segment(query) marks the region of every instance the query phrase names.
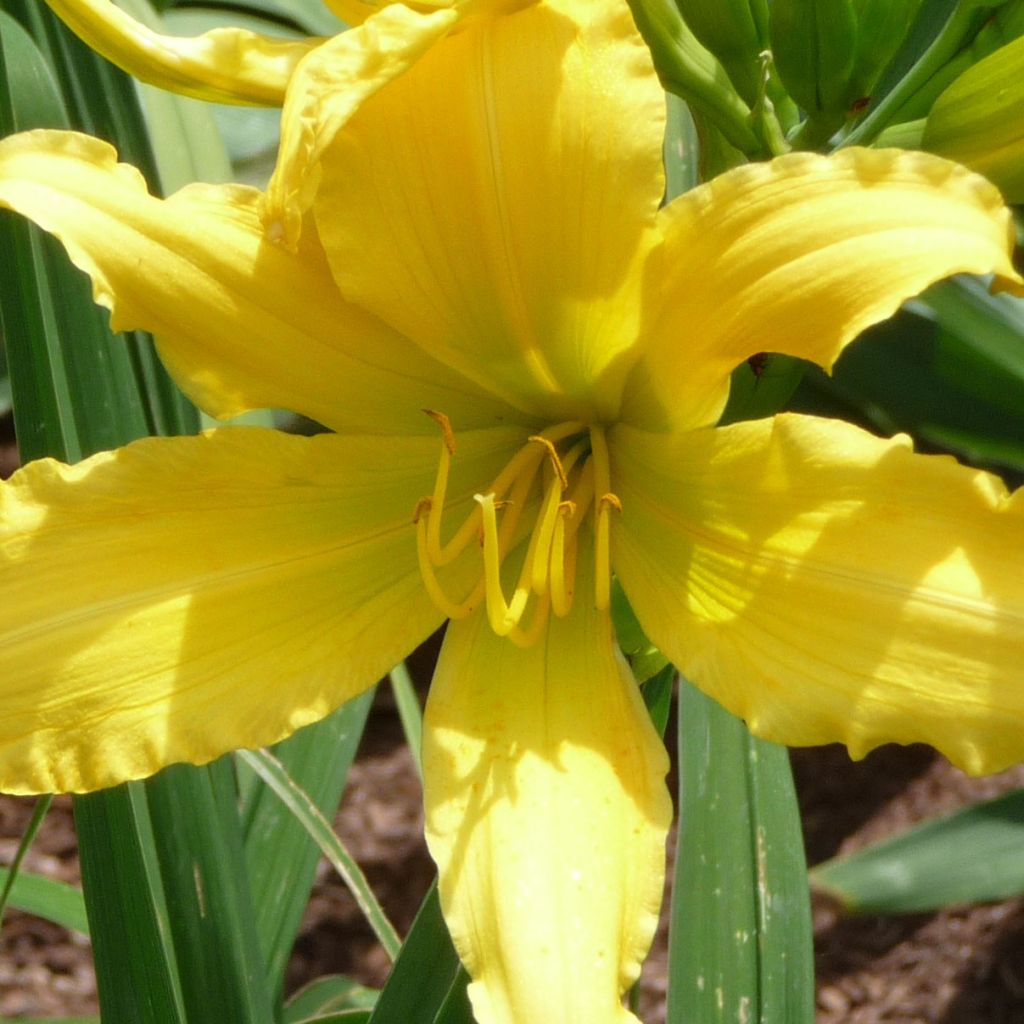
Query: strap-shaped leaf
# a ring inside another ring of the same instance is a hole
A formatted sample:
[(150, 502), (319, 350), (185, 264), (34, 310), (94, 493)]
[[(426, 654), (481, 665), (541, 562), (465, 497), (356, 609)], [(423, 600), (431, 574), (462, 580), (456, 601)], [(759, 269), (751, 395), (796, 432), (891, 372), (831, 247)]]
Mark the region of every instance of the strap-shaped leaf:
[(153, 821), (156, 848), (173, 913), (170, 920), (188, 1020), (224, 1024), (271, 1024), (273, 1018), (271, 993), (257, 935), (243, 849), (241, 825), (235, 808), (236, 798), (233, 764), (228, 756), (201, 768), (177, 764), (163, 771), (145, 785)]
[(752, 737), (741, 722), (684, 681), (679, 700), (680, 821), (670, 939), (668, 1024), (735, 1022), (809, 1024), (813, 1019), (813, 970), (809, 901), (799, 821), (787, 750)]
[(1024, 790), (1018, 790), (926, 823), (892, 839), (874, 845), (847, 857), (834, 859), (820, 865), (811, 872), (812, 884), (837, 899), (848, 912), (867, 914), (914, 913), (935, 910), (952, 904), (998, 900), (1024, 893)]
[(370, 1018), (370, 1024), (462, 1024), (456, 1019), (441, 1022), (438, 1015), (446, 1006), (453, 988), (466, 983), (466, 976), (453, 946), (441, 913), (436, 882), (426, 896)]
[(333, 866), (343, 878), (373, 931), (392, 960), (397, 956), (401, 943), (394, 929), (375, 897), (361, 869), (333, 831), (330, 824), (314, 801), (288, 774), (281, 762), (266, 750), (256, 751), (240, 751), (238, 755), (272, 790), (307, 831)]
[[(13, 882), (8, 900), (8, 906), (48, 920), (84, 935), (88, 935), (89, 930), (83, 895), (81, 890), (71, 885), (25, 871), (20, 871)], [(10, 877), (10, 870), (0, 868), (0, 886), (5, 886)]]
[[(256, 925), (272, 991), (280, 990), (289, 957), (314, 880), (321, 849), (305, 825), (270, 787), (260, 781), (243, 807), (244, 844), (255, 911)], [(373, 696), (372, 690), (350, 702), (324, 720), (301, 731), (276, 746), (273, 752), (289, 777), (328, 821), (333, 819), (360, 740)], [(238, 771), (251, 771), (241, 758)]]

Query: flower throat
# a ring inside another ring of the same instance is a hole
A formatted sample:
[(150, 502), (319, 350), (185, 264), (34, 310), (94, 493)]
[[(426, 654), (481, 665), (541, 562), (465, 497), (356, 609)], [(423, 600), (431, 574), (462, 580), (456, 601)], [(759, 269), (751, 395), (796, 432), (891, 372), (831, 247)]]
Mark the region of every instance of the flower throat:
[[(621, 510), (620, 500), (611, 492), (608, 450), (603, 428), (573, 421), (563, 422), (528, 438), (484, 492), (473, 495), (476, 505), (446, 544), (441, 541), (441, 528), (451, 463), (456, 451), (455, 435), (445, 414), (427, 410), (442, 430), (441, 452), (433, 494), (418, 501), (414, 515), (420, 571), (431, 599), (445, 615), (456, 620), (467, 616), (485, 600), (489, 624), (497, 634), (524, 648), (538, 640), (551, 614), (563, 617), (570, 611), (575, 595), (575, 574), (580, 528), (589, 512), (594, 508), (595, 602), (597, 609), (607, 610), (610, 600), (609, 526), (611, 510)], [(474, 542), (482, 546), (483, 567), (480, 579), (461, 602), (453, 601), (445, 592), (435, 571), (452, 563)], [(522, 514), (539, 496), (539, 505), (512, 597), (507, 601), (501, 579), (504, 561), (519, 539)]]

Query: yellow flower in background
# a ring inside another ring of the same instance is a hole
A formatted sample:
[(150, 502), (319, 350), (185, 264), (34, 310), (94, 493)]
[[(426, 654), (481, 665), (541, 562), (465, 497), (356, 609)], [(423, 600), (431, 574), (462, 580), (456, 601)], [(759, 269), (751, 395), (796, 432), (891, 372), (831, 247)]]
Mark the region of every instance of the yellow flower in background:
[(68, 467), (47, 459), (25, 467), (0, 489), (0, 790), (88, 790), (282, 738), (368, 687), (450, 617), (425, 716), (424, 765), (427, 830), (448, 926), (473, 980), (470, 991), (479, 1024), (626, 1023), (620, 996), (636, 977), (656, 924), (671, 807), (663, 778), (668, 761), (614, 640), (607, 600), (616, 573), (648, 634), (688, 677), (770, 739), (789, 743), (846, 742), (856, 754), (886, 740), (931, 742), (971, 771), (994, 770), (1024, 755), (1024, 579), (1013, 559), (1022, 538), (1022, 506), (995, 478), (838, 422), (797, 415), (715, 428), (735, 365), (765, 349), (832, 364), (847, 343), (931, 282), (954, 272), (995, 273), (1001, 287), (1021, 286), (1009, 262), (1010, 218), (992, 186), (930, 154), (850, 150), (829, 159), (803, 153), (733, 171), (661, 208), (664, 99), (648, 54), (620, 0), (552, 0), (499, 18), (470, 20), (352, 112), (324, 146), (291, 249), (268, 241), (259, 216), (264, 196), (245, 186), (190, 186), (163, 202), (103, 143), (74, 133), (34, 132), (0, 142), (0, 200), (59, 237), (118, 327), (152, 329), (171, 373), (201, 406), (219, 417), (270, 405), (316, 418), (335, 432), (307, 439), (259, 429), (224, 429), (193, 438), (148, 439)]
[(337, 132), (367, 98), (414, 65), (430, 48), (452, 33), (528, 6), (538, 0), (325, 0), (326, 7), (354, 28), (332, 37), (288, 40), (234, 27), (220, 27), (195, 37), (184, 38), (157, 33), (125, 12), (111, 0), (46, 0), (51, 9), (89, 46), (138, 79), (169, 90), (208, 101), (283, 107), (281, 140), (276, 168), (261, 205), (261, 217), (270, 238), (294, 248), (319, 170), (320, 157)]

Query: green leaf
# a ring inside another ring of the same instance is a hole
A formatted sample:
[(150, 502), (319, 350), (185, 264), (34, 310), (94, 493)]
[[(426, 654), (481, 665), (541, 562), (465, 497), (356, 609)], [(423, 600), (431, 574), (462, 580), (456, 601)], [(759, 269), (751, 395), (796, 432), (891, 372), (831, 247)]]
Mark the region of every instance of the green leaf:
[(330, 824), (314, 801), (288, 774), (281, 762), (266, 750), (238, 752), (238, 756), (269, 786), (306, 830), (323, 854), (342, 877), (388, 956), (394, 960), (402, 946), (394, 929), (373, 893), (363, 873), (354, 859), (335, 834)]
[[(8, 902), (9, 906), (55, 923), (84, 935), (89, 935), (88, 921), (82, 891), (76, 887), (25, 871), (20, 871), (13, 882)], [(11, 874), (9, 870), (0, 868), (0, 885), (5, 885)]]
[(2, 923), (4, 912), (20, 874), (21, 865), (49, 810), (53, 799), (50, 795), (39, 797), (34, 806), (30, 820), (20, 840), (13, 860), (0, 888), (0, 923)]
[(371, 1011), (362, 1009), (352, 1009), (329, 1013), (325, 1015), (303, 1018), (294, 1024), (368, 1024), (371, 1018)]
[(670, 932), (668, 1024), (709, 1024), (742, 1021), (795, 1024), (813, 1022), (813, 962), (808, 891), (799, 817), (786, 749), (752, 737), (741, 722), (690, 685), (681, 680), (679, 702), (679, 836)]
[(77, 798), (73, 804), (102, 1016), (109, 1021), (130, 1021), (134, 1024), (187, 1024), (162, 881), (154, 847), (149, 813), (142, 784), (134, 783)]
[(851, 855), (821, 864), (810, 873), (813, 885), (838, 900), (846, 911), (857, 914), (915, 913), (936, 910), (953, 904), (1001, 900), (1024, 892), (1024, 790), (1019, 790), (924, 824), (896, 837)]
[(416, 770), (422, 781), (422, 722), (423, 714), (413, 682), (404, 661), (392, 671), (389, 676), (404, 734), (411, 753)]
[(446, 1005), (453, 987), (465, 984), (465, 974), (453, 946), (441, 913), (435, 882), (424, 900), (370, 1018), (370, 1024), (435, 1024)]
[(271, 1024), (273, 1017), (271, 995), (256, 929), (236, 803), (233, 763), (229, 756), (206, 766), (172, 765), (146, 783), (157, 853), (173, 910), (170, 921), (188, 1020), (228, 1024)]
[(357, 1009), (368, 1011), (374, 1007), (380, 992), (364, 986), (343, 975), (333, 975), (319, 978), (305, 986), (289, 1000), (284, 1009), (283, 1024), (291, 1024), (335, 1012)]
[(1024, 472), (1024, 310), (1017, 299), (990, 295), (980, 281), (963, 278), (939, 284), (908, 305), (905, 312), (873, 329), (842, 355), (830, 378), (817, 369), (810, 371), (792, 402), (794, 409), (817, 414), (845, 416), (884, 434), (905, 431), (927, 446), (951, 451), (976, 464), (999, 471)]
[(774, 414), (783, 408), (800, 385), (809, 364), (802, 360), (789, 356), (766, 353), (755, 357), (737, 367), (732, 373), (728, 403), (719, 421), (721, 425), (760, 418)]
[(642, 695), (656, 729), (663, 738), (671, 709), (671, 703), (676, 677), (676, 671), (673, 665), (668, 664), (647, 680), (642, 687)]
[[(280, 991), (288, 961), (314, 881), (320, 849), (302, 823), (271, 789), (260, 782), (241, 758), (236, 759), (243, 787), (249, 794), (243, 801), (243, 836), (251, 890), (259, 895), (255, 908), (256, 925), (272, 991)], [(306, 728), (274, 747), (274, 753), (296, 785), (300, 787), (328, 820), (333, 819), (364, 728), (373, 695), (372, 690), (352, 700), (320, 722)], [(254, 786), (246, 786), (245, 775), (256, 781)]]

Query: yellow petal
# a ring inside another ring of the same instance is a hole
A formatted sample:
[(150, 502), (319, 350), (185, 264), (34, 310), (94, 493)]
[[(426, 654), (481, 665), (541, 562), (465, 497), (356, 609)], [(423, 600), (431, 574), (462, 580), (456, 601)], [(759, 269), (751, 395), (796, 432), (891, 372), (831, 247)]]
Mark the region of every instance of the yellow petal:
[(844, 742), (856, 757), (882, 742), (929, 742), (971, 773), (995, 771), (1024, 758), (1024, 576), (1020, 569), (1024, 516), (1020, 492), (1010, 499), (996, 477), (958, 465), (951, 457), (914, 455), (906, 437), (884, 441), (842, 422), (785, 414), (776, 418), (669, 437), (618, 427), (612, 436), (613, 484), (624, 505), (613, 539), (614, 565), (648, 635), (694, 682), (768, 739), (792, 745)]
[(225, 417), (263, 406), (288, 408), (338, 429), (382, 433), (437, 433), (421, 409), (441, 409), (461, 428), (494, 424), (511, 411), (339, 296), (314, 230), (296, 255), (265, 242), (257, 215), (258, 192), (242, 186), (190, 186), (164, 202), (149, 196), (142, 178), (131, 166), (117, 164), (113, 148), (87, 136), (57, 132), (31, 132), (0, 141), (0, 205), (18, 210), (61, 239), (75, 264), (92, 276), (95, 300), (111, 310), (114, 329), (142, 327), (155, 333), (163, 360), (192, 399), (216, 415)]
[(960, 272), (1001, 275), (1001, 285), (1021, 284), (1009, 260), (1014, 238), (1010, 216), (996, 190), (983, 179), (954, 164), (920, 152), (849, 149), (830, 157), (801, 153), (739, 168), (676, 200), (662, 212), (665, 242), (663, 275), (653, 279), (649, 301), (651, 320), (644, 360), (637, 368), (625, 405), (625, 417), (641, 426), (678, 429), (715, 422), (725, 403), (729, 372), (747, 357), (765, 351), (789, 353), (828, 367), (863, 330), (893, 314), (902, 302), (938, 279)]
[(263, 36), (240, 28), (220, 28), (187, 39), (156, 33), (127, 14), (109, 0), (47, 0), (48, 5), (77, 35), (93, 49), (136, 78), (162, 88), (209, 101), (274, 106), (281, 106), (289, 79), (301, 59), (321, 43), (321, 39), (291, 40)]
[(620, 1006), (622, 994), (634, 982), (656, 927), (664, 869), (664, 844), (672, 808), (664, 782), (668, 761), (629, 672), (613, 643), (609, 619), (581, 595), (592, 593), (592, 576), (584, 571), (569, 618), (551, 620), (545, 637), (527, 650), (494, 635), (483, 612), (450, 625), (429, 695), (424, 732), (424, 769), (428, 843), (439, 868), (442, 905), (453, 940), (473, 980), (470, 994), (478, 1023), (571, 1022), (622, 1024), (636, 1019)]
[(605, 414), (614, 408), (628, 352), (639, 332), (639, 265), (649, 243), (663, 186), (660, 158), (665, 103), (647, 51), (630, 18), (628, 7), (617, 0), (557, 0), (469, 27), (432, 48), (414, 68), (366, 102), (325, 154), (314, 210), (328, 256), (342, 292), (466, 375), (494, 387), (510, 402), (553, 421)]
[(319, 174), (321, 155), (363, 102), (418, 61), (430, 47), (449, 32), (457, 20), (457, 12), (449, 8), (421, 14), (401, 4), (389, 5), (356, 28), (338, 35), (314, 51), (299, 65), (288, 91), (282, 114), (279, 157), (268, 187), (261, 214), (269, 237), (293, 248), (300, 236), (303, 214), (308, 210)]
[(456, 10), (461, 20), (496, 16), (528, 5), (537, 0), (410, 0), (406, 3), (400, 3), (400, 0), (328, 0), (327, 4), (342, 20), (351, 25), (361, 25), (372, 15), (390, 6), (404, 6), (418, 12), (427, 13), (444, 9)]
[[(0, 486), (0, 792), (82, 791), (145, 776), (174, 761), (205, 762), (232, 748), (268, 744), (321, 717), (378, 679), (441, 623), (419, 579), (412, 514), (416, 501), (432, 490), (437, 439), (294, 437), (271, 431), (229, 428), (199, 437), (144, 440), (69, 468), (49, 459), (31, 464)], [(522, 434), (500, 430), (461, 435), (455, 491), (464, 508), (481, 477), (496, 472)]]

